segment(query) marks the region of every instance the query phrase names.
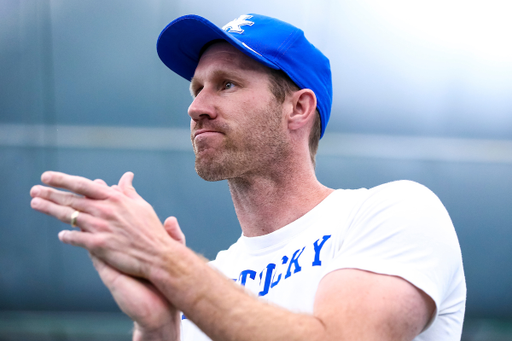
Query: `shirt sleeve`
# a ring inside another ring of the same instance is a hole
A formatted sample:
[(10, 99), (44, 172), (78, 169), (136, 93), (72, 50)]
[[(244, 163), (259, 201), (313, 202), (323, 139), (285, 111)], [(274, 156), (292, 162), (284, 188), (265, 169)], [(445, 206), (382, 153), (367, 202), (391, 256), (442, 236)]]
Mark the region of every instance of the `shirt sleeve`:
[(441, 303), (448, 290), (449, 284), (461, 263), (460, 247), (449, 215), (437, 196), (424, 186), (411, 181), (398, 181), (379, 186), (369, 190), (369, 194), (354, 215), (332, 262), (326, 269), (325, 274), (338, 269), (352, 268), (401, 277), (423, 291), (432, 298), (436, 305), (436, 314), (429, 325), (435, 320)]

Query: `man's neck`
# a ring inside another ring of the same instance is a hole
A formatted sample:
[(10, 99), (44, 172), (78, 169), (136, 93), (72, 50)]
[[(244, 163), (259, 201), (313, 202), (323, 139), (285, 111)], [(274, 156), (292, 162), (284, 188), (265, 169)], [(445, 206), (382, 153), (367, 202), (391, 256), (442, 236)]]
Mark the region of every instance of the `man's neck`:
[(259, 236), (273, 232), (296, 220), (311, 210), (329, 195), (333, 190), (324, 186), (317, 180), (313, 170), (302, 172), (296, 170), (291, 173), (280, 172), (281, 176), (267, 174), (263, 176), (256, 175), (247, 177), (228, 180), (229, 185), (236, 213), (244, 235), (248, 237)]

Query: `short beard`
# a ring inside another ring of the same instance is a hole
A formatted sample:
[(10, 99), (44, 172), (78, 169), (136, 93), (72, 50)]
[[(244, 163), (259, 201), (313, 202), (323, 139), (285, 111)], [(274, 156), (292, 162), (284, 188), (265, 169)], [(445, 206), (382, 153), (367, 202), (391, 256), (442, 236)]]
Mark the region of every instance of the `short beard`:
[(273, 100), (264, 112), (260, 114), (261, 119), (256, 121), (251, 122), (251, 127), (245, 126), (243, 131), (237, 131), (229, 130), (229, 137), (219, 151), (212, 153), (207, 157), (200, 157), (196, 154), (195, 168), (198, 175), (206, 181), (217, 181), (231, 179), (261, 172), (268, 172), (271, 165), (282, 160), (289, 150), (289, 143), (286, 139), (282, 130), (282, 106)]

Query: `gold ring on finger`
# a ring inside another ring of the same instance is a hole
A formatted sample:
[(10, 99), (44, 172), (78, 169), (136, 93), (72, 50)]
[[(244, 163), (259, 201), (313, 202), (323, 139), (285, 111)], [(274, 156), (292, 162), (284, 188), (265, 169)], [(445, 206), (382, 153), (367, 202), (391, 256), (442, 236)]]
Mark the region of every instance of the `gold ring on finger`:
[(80, 213), (79, 211), (75, 210), (71, 215), (71, 219), (70, 224), (72, 228), (73, 226), (73, 228), (77, 226), (76, 224), (77, 222), (77, 218)]

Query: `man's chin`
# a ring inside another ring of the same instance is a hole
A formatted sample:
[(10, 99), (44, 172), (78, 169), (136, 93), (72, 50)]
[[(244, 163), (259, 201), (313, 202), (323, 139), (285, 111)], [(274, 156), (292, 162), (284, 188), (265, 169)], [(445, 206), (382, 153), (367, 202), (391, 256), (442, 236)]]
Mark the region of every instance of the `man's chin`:
[(235, 152), (229, 153), (196, 153), (195, 166), (196, 173), (205, 180), (212, 182), (234, 178), (241, 174), (242, 170), (247, 168), (247, 161), (239, 154)]
[(226, 178), (210, 172), (206, 172), (200, 171), (196, 169), (197, 174), (204, 180), (210, 182), (215, 182), (223, 180), (227, 179)]
[(210, 182), (214, 182), (224, 180), (228, 178), (226, 173), (226, 169), (223, 165), (219, 164), (215, 164), (215, 162), (208, 162), (210, 163), (203, 162), (199, 162), (198, 163), (196, 159), (195, 169), (197, 174), (203, 179)]

